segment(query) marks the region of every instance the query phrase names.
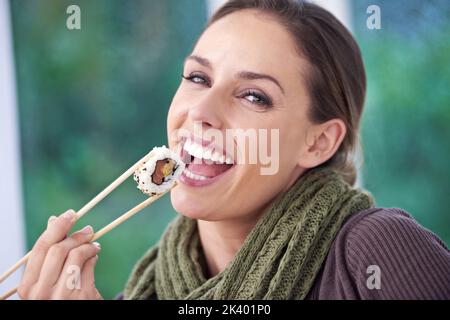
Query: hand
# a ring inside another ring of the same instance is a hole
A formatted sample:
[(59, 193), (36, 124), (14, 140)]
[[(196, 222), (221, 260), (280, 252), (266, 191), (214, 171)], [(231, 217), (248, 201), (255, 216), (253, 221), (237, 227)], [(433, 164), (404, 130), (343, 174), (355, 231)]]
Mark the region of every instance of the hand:
[(47, 228), (37, 241), (33, 248), (20, 284), (18, 288), (18, 293), (21, 299), (43, 300), (54, 299), (60, 300), (67, 299), (78, 299), (89, 300), (102, 298), (95, 286), (94, 275), (94, 269), (97, 262), (101, 245), (90, 243), (93, 235), (93, 229), (89, 226), (67, 237), (68, 233), (75, 223), (75, 213), (72, 209), (57, 217), (51, 217), (48, 222)]

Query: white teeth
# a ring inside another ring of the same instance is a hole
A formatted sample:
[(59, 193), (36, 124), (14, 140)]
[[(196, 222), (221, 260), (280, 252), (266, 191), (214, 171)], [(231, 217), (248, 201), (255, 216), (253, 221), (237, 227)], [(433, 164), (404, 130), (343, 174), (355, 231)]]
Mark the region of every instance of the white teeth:
[(187, 169), (185, 169), (184, 174), (189, 178), (194, 180), (198, 180), (201, 181), (206, 179), (206, 177), (204, 176), (198, 175), (193, 173)]
[(190, 139), (187, 139), (184, 145), (184, 149), (187, 151), (190, 147), (192, 144)]
[(184, 150), (190, 154), (191, 154), (191, 147), (192, 145), (190, 141), (191, 140), (187, 140), (184, 145), (183, 148)]
[(213, 152), (211, 158), (212, 161), (218, 161), (220, 157), (220, 154), (216, 152)]
[(188, 138), (185, 143), (183, 149), (191, 155), (197, 158), (202, 159), (209, 160), (220, 163), (233, 164), (233, 160), (230, 156), (226, 156), (217, 151), (206, 148), (201, 145), (196, 143)]
[(199, 145), (195, 144), (193, 144), (192, 149), (193, 147), (192, 153), (191, 153), (194, 157), (199, 158), (201, 159), (203, 154), (203, 147)]
[(207, 149), (205, 153), (204, 151), (203, 158), (209, 160), (210, 160), (212, 155), (212, 150), (208, 149)]

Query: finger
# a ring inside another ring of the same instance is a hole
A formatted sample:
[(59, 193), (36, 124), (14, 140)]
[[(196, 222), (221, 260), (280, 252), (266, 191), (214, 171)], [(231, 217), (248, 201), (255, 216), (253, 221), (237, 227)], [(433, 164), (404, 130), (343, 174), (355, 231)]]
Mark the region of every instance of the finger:
[(84, 290), (86, 290), (86, 292), (90, 292), (95, 290), (95, 266), (97, 265), (98, 259), (98, 255), (96, 255), (88, 260), (83, 267), (81, 277), (81, 285)]
[(90, 241), (93, 235), (93, 230), (91, 226), (87, 226), (64, 240), (54, 245), (50, 248), (44, 261), (36, 287), (38, 291), (47, 290), (52, 288), (59, 278), (68, 255), (70, 251)]
[(81, 286), (81, 271), (88, 260), (94, 257), (98, 254), (100, 250), (100, 246), (92, 243), (84, 244), (70, 251), (67, 259), (64, 265), (63, 271), (57, 282), (56, 286), (60, 292), (67, 292), (64, 294), (68, 294), (67, 291), (68, 289), (71, 293), (75, 289), (84, 289)]
[(75, 223), (76, 221), (76, 214), (74, 210), (69, 210), (58, 217), (50, 217), (47, 228), (38, 240), (50, 245), (50, 246), (59, 242), (65, 238)]
[(44, 232), (39, 238), (33, 248), (23, 276), (20, 287), (21, 291), (27, 291), (29, 287), (38, 281), (39, 276), (42, 265), (44, 262), (47, 252), (52, 245), (64, 239), (72, 227), (75, 221), (75, 213), (73, 210), (69, 210), (56, 218), (52, 216), (49, 220), (47, 229)]

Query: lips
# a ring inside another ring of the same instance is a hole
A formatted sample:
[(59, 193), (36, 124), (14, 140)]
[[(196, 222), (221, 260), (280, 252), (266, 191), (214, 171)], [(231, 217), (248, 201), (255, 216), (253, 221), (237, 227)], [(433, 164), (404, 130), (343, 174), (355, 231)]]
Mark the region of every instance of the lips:
[[(232, 167), (232, 165), (226, 164), (207, 164), (204, 160), (200, 160), (198, 164), (196, 163), (192, 163), (188, 165), (188, 173), (193, 173), (193, 174), (201, 177), (212, 178), (218, 176)], [(193, 161), (197, 160), (199, 159), (193, 159), (195, 160)]]
[(182, 145), (181, 157), (187, 165), (181, 179), (185, 183), (192, 186), (202, 186), (210, 184), (216, 181), (234, 166), (233, 158), (212, 144), (205, 141), (193, 138), (187, 138)]

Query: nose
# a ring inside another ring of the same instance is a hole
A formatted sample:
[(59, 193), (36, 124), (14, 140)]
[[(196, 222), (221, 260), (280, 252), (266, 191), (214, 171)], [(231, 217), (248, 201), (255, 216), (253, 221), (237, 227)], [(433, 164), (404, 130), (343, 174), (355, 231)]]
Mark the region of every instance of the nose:
[(209, 92), (205, 94), (200, 101), (198, 101), (189, 109), (188, 114), (189, 119), (194, 123), (200, 123), (204, 127), (219, 129), (223, 127), (223, 121), (222, 108), (219, 101), (224, 101), (220, 98), (220, 94), (218, 92), (214, 92), (214, 89), (209, 89)]

